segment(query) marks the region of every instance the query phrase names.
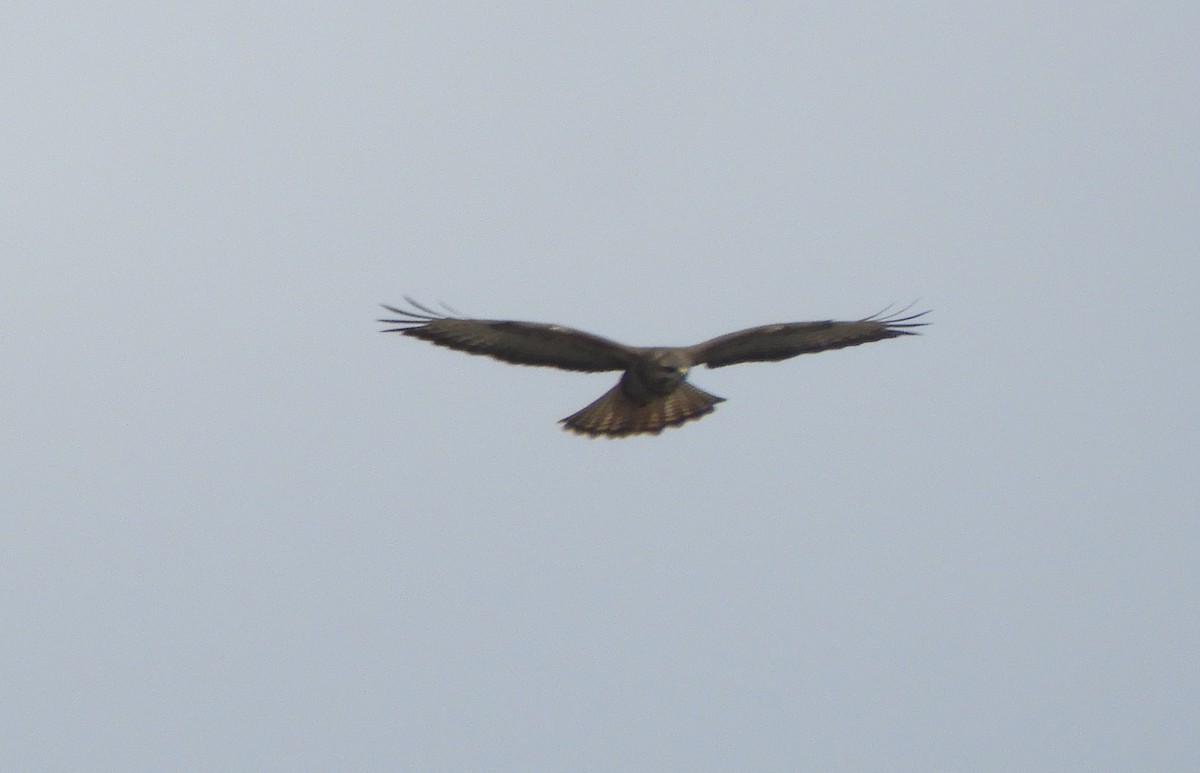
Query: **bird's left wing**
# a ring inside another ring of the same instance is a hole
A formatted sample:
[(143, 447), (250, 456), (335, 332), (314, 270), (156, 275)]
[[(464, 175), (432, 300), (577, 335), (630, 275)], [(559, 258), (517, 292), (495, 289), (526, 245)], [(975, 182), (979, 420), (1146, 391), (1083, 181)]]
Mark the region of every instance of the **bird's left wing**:
[(694, 362), (714, 368), (751, 361), (777, 361), (804, 354), (846, 347), (900, 336), (918, 334), (915, 329), (928, 323), (916, 321), (928, 311), (904, 316), (902, 311), (888, 316), (875, 315), (856, 321), (817, 321), (774, 324), (751, 328), (720, 336), (689, 348)]
[(594, 372), (626, 369), (630, 361), (631, 349), (613, 341), (585, 332), (557, 325), (531, 322), (475, 319), (444, 315), (428, 308), (406, 296), (411, 309), (382, 306), (398, 317), (378, 321), (393, 326), (381, 332), (396, 332), (426, 340), (434, 344), (474, 354), (486, 355), (508, 363), (553, 367), (574, 371)]

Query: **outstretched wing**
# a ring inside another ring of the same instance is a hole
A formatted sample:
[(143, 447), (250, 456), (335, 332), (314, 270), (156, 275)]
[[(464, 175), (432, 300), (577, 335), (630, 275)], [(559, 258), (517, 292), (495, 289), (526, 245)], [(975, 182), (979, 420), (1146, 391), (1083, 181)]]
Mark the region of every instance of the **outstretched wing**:
[(846, 347), (900, 336), (917, 334), (916, 329), (928, 323), (915, 321), (924, 316), (928, 311), (904, 316), (905, 309), (889, 316), (878, 314), (856, 321), (819, 321), (775, 324), (751, 328), (721, 336), (689, 348), (694, 362), (714, 368), (751, 361), (777, 361), (804, 354)]
[(426, 340), (434, 344), (474, 354), (486, 355), (502, 361), (517, 364), (554, 367), (574, 371), (592, 372), (622, 370), (630, 363), (631, 349), (613, 341), (581, 331), (557, 325), (516, 321), (482, 320), (440, 314), (405, 296), (410, 309), (382, 305), (398, 318), (378, 320), (392, 326), (381, 332), (396, 332)]

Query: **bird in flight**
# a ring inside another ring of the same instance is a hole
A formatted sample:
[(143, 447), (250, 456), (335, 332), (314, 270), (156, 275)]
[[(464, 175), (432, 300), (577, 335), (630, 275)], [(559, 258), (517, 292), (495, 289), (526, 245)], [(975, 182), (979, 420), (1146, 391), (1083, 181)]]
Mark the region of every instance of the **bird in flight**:
[(560, 421), (566, 429), (585, 436), (618, 438), (639, 434), (657, 434), (666, 428), (708, 415), (723, 398), (708, 393), (685, 381), (690, 369), (700, 364), (713, 368), (747, 362), (778, 361), (802, 354), (842, 348), (916, 333), (927, 322), (919, 321), (928, 311), (905, 315), (909, 308), (888, 315), (884, 312), (854, 321), (818, 321), (771, 324), (726, 334), (689, 347), (632, 347), (586, 332), (554, 324), (465, 318), (446, 306), (446, 314), (430, 309), (405, 295), (409, 308), (381, 305), (397, 317), (378, 321), (390, 326), (381, 332), (396, 332), (456, 350), (488, 356), (508, 363), (551, 367), (580, 372), (622, 371), (619, 383), (591, 404)]

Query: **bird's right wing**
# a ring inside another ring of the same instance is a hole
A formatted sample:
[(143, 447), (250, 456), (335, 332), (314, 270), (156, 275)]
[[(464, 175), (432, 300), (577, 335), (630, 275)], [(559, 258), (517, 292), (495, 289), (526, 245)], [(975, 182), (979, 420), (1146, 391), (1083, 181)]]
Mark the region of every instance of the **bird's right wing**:
[(509, 363), (560, 368), (565, 370), (591, 372), (622, 370), (630, 364), (632, 351), (629, 347), (593, 334), (557, 325), (530, 322), (474, 319), (440, 314), (405, 296), (410, 309), (382, 305), (398, 317), (378, 321), (393, 326), (381, 332), (395, 332), (423, 339), (438, 345), (474, 354), (485, 355)]

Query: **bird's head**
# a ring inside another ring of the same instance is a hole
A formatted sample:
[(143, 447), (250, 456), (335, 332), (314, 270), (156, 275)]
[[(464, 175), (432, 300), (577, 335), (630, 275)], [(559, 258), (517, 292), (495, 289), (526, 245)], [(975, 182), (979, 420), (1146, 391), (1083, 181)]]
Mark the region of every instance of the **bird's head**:
[(691, 362), (682, 352), (676, 349), (657, 349), (652, 352), (651, 360), (658, 369), (664, 372), (671, 372), (685, 374), (690, 370)]
[(676, 349), (656, 349), (651, 351), (649, 355), (644, 362), (641, 375), (645, 382), (661, 394), (673, 389), (685, 379), (690, 369), (691, 363), (683, 353)]

